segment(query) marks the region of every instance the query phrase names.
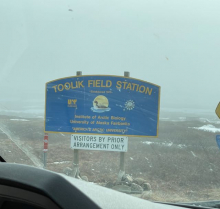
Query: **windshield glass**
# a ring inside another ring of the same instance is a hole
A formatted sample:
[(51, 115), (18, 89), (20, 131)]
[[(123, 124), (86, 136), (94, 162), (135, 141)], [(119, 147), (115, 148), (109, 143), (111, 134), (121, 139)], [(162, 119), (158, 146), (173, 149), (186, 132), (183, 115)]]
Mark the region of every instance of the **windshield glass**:
[[(172, 0), (106, 1), (101, 0), (61, 1), (37, 1), (22, 0), (18, 1), (0, 1), (1, 38), (0, 43), (0, 154), (7, 162), (30, 165), (61, 173), (91, 182), (141, 198), (154, 201), (177, 202), (220, 200), (219, 188), (220, 184), (220, 151), (216, 142), (220, 133), (220, 121), (215, 111), (220, 100), (219, 83), (220, 48), (219, 13), (220, 1), (187, 0), (181, 1)], [(102, 117), (97, 124), (108, 129), (107, 136), (123, 136), (123, 146), (108, 150), (101, 145), (87, 149), (76, 148), (71, 134), (78, 134), (92, 136), (104, 133), (100, 128), (92, 132), (87, 124), (91, 117), (96, 115)], [(67, 119), (73, 130), (65, 129), (67, 123), (62, 117), (65, 112), (65, 118), (71, 114), (78, 120)], [(118, 109), (118, 115), (114, 115), (110, 122), (108, 117), (114, 110), (112, 100)], [(69, 110), (63, 112), (59, 105), (63, 104), (62, 98), (66, 98), (65, 107)], [(104, 95), (101, 88), (106, 88), (109, 96)], [(141, 95), (149, 96), (147, 102), (143, 101)], [(114, 81), (117, 93), (115, 97), (113, 86)], [(84, 108), (80, 114), (76, 114), (80, 107)], [(129, 129), (128, 117), (133, 123)], [(137, 101), (133, 93), (140, 97)], [(74, 94), (70, 89), (77, 89)], [(81, 122), (81, 129), (76, 129)], [(127, 114), (125, 118), (119, 114)], [(92, 77), (82, 77), (88, 74)], [(128, 95), (126, 91), (134, 92)], [(73, 96), (79, 94), (79, 99)], [(64, 82), (61, 78), (68, 78)], [(94, 96), (90, 101), (90, 95)], [(85, 113), (86, 107), (89, 113)]]

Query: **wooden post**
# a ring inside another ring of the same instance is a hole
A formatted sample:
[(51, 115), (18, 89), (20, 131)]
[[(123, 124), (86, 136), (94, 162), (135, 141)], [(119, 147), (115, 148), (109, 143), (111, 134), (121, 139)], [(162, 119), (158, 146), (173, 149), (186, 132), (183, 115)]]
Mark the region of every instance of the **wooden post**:
[[(121, 181), (123, 176), (124, 176), (125, 172), (125, 152), (120, 152), (120, 170), (118, 176), (118, 181)], [(124, 77), (130, 77), (130, 73), (127, 71), (124, 72)]]
[(44, 138), (44, 142), (43, 140), (44, 145), (43, 154), (43, 168), (46, 168), (47, 160), (47, 156), (48, 146), (48, 142), (49, 136), (48, 138), (48, 133), (45, 133)]
[[(73, 177), (78, 178), (80, 178), (79, 162), (79, 151), (78, 149), (74, 149), (73, 153), (74, 157), (73, 155), (74, 159), (73, 164)], [(76, 74), (78, 76), (82, 75), (82, 71), (77, 71)]]

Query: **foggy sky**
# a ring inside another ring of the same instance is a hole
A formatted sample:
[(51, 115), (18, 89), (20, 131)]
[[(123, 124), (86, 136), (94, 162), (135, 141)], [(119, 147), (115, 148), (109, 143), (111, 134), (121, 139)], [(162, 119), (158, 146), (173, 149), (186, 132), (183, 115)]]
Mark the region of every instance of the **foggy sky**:
[(161, 86), (161, 108), (200, 108), (214, 110), (220, 100), (220, 15), (219, 11), (220, 1), (187, 0), (119, 0), (106, 1), (102, 0), (84, 0), (78, 1), (68, 0), (40, 0), (36, 1), (26, 0), (0, 1), (0, 23), (1, 27), (0, 44), (0, 103), (5, 100), (12, 101), (37, 101), (44, 106), (44, 99), (45, 83), (54, 79), (75, 75), (77, 71), (82, 71), (84, 75), (89, 74), (100, 74), (123, 75), (124, 71), (129, 71), (131, 77), (138, 78)]

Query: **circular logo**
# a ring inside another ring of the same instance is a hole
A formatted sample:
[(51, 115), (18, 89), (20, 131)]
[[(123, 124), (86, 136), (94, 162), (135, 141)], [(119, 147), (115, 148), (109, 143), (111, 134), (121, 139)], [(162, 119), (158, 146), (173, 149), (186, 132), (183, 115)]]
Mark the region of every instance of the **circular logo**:
[(98, 112), (101, 113), (106, 111), (110, 111), (111, 108), (109, 108), (109, 102), (107, 98), (108, 97), (102, 96), (104, 95), (100, 95), (96, 97), (93, 101), (93, 107), (90, 109), (94, 112)]

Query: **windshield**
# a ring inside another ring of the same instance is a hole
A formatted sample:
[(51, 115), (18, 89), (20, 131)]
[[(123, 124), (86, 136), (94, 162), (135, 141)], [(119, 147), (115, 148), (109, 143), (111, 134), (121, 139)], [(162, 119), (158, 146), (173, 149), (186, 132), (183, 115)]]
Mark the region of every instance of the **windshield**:
[[(1, 24), (0, 51), (0, 154), (7, 162), (30, 165), (61, 173), (148, 200), (168, 202), (189, 202), (213, 200), (220, 200), (219, 188), (220, 184), (220, 152), (216, 140), (220, 139), (220, 120), (215, 112), (220, 99), (219, 67), (220, 63), (219, 0), (204, 1), (200, 0), (189, 1), (163, 0), (136, 1), (132, 0), (110, 1), (96, 0), (66, 1), (39, 1), (20, 0), (20, 1), (0, 1), (0, 20)], [(90, 136), (89, 141), (94, 140), (96, 136), (119, 136), (120, 146), (95, 145), (77, 144), (78, 137)], [(65, 112), (61, 109), (65, 98)], [(93, 120), (96, 125), (95, 130), (91, 124)], [(66, 128), (66, 124), (71, 124), (71, 129)], [(118, 112), (113, 114), (115, 107)]]

